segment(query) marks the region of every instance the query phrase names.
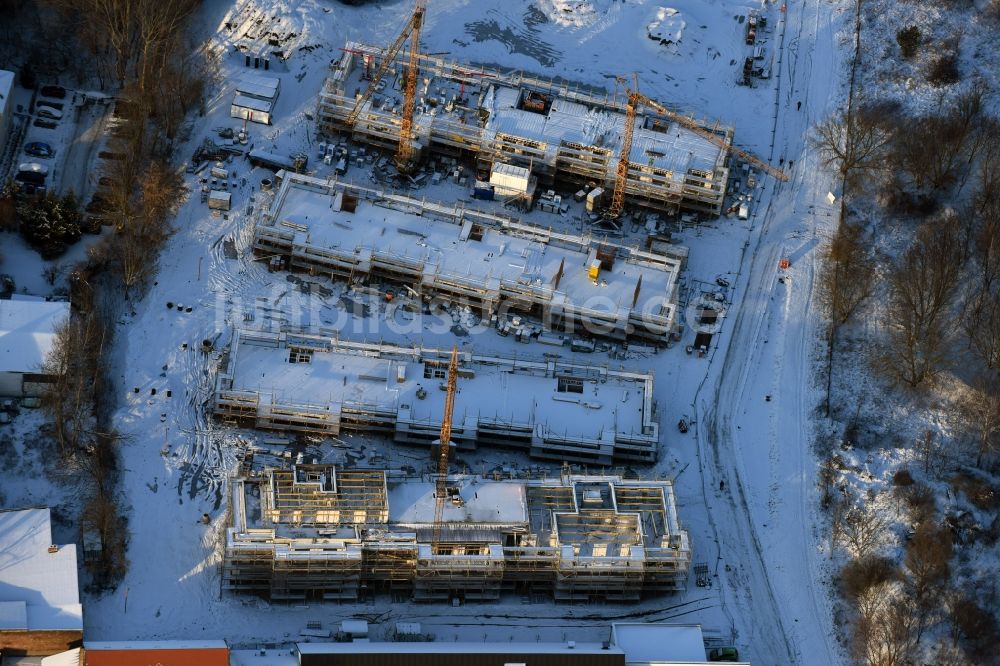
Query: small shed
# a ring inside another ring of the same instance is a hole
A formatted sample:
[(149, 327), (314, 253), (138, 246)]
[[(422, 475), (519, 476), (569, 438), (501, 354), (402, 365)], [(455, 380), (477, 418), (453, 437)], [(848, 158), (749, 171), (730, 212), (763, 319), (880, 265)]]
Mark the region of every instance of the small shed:
[(353, 638), (367, 638), (369, 630), (368, 622), (364, 620), (342, 620), (340, 627), (340, 632)]
[(209, 209), (227, 211), (231, 209), (231, 194), (228, 192), (217, 190), (213, 190), (209, 193), (208, 200)]
[(44, 362), (55, 345), (57, 329), (70, 317), (70, 307), (68, 302), (50, 302), (40, 298), (15, 295), (9, 300), (0, 300), (0, 396), (19, 397), (41, 395), (44, 385), (53, 378), (43, 373)]

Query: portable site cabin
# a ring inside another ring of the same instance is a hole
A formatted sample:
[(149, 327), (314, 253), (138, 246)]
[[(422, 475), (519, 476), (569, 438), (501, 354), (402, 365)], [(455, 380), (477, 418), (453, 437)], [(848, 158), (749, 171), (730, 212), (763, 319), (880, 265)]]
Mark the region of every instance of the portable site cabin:
[(529, 169), (508, 164), (500, 163), (495, 163), (492, 168), (489, 181), (499, 195), (518, 195), (533, 194), (535, 183)]
[(213, 190), (209, 193), (208, 200), (208, 208), (215, 210), (228, 211), (231, 207), (231, 194), (228, 192), (217, 190)]
[(236, 93), (243, 96), (276, 102), (280, 92), (280, 79), (276, 77), (270, 77), (251, 75), (246, 75), (237, 82)]
[(305, 168), (307, 164), (307, 158), (303, 155), (296, 155), (292, 156), (259, 150), (251, 150), (247, 157), (252, 166), (259, 166), (277, 170), (284, 169), (290, 171), (298, 171)]
[(589, 192), (586, 197), (586, 210), (589, 212), (596, 212), (601, 204), (605, 189), (598, 187)]
[(280, 79), (276, 77), (270, 77), (251, 75), (246, 75), (237, 82), (235, 96), (231, 108), (231, 117), (243, 119), (263, 124), (271, 124), (272, 112), (280, 91)]
[(267, 125), (271, 124), (273, 105), (272, 101), (260, 99), (239, 94), (238, 93), (235, 97), (231, 106), (231, 117)]

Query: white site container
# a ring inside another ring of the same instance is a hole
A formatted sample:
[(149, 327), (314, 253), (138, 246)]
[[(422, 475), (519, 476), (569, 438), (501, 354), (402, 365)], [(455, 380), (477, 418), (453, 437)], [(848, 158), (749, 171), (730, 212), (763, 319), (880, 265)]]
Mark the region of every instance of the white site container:
[(529, 189), (530, 179), (530, 169), (507, 164), (498, 163), (493, 165), (490, 177), (490, 183), (497, 190), (505, 192), (521, 194), (527, 193)]

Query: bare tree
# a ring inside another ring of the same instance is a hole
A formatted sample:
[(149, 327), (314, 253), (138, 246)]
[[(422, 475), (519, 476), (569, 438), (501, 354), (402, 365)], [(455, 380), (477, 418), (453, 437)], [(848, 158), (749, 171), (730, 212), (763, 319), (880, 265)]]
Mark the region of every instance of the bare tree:
[(996, 646), (1000, 639), (1000, 630), (996, 619), (990, 611), (982, 605), (970, 594), (957, 591), (950, 596), (948, 604), (952, 630), (952, 639), (955, 644), (965, 643), (967, 652), (975, 663), (990, 663), (986, 660), (994, 659)]
[(915, 533), (907, 544), (904, 563), (907, 574), (907, 585), (911, 592), (918, 620), (916, 628), (917, 641), (927, 626), (929, 614), (941, 605), (941, 595), (950, 576), (950, 564), (953, 554), (952, 534), (947, 528), (925, 522), (918, 526)]
[(1000, 121), (992, 117), (985, 117), (981, 134), (982, 145), (980, 150), (981, 156), (975, 174), (976, 189), (973, 198), (973, 207), (977, 213), (985, 215), (989, 209), (993, 212), (988, 217), (995, 219), (1000, 216)]
[(882, 169), (892, 138), (891, 134), (876, 111), (865, 109), (859, 109), (851, 113), (844, 112), (832, 116), (821, 122), (815, 127), (811, 140), (813, 145), (821, 152), (828, 167), (836, 168), (842, 177), (848, 178), (859, 173)]
[(960, 403), (960, 412), (975, 443), (976, 465), (981, 468), (984, 461), (994, 454), (1000, 447), (1000, 379), (993, 375), (980, 375)]
[(866, 300), (870, 298), (874, 291), (874, 275), (871, 269), (871, 263), (861, 226), (844, 222), (838, 229), (836, 234), (829, 244), (824, 259), (824, 267), (819, 288), (819, 298), (834, 325), (839, 326), (848, 322)]
[(97, 375), (101, 372), (100, 356), (108, 333), (98, 318), (91, 314), (85, 313), (73, 316), (57, 330), (53, 347), (43, 366), (43, 372), (54, 379), (47, 385), (42, 397), (42, 406), (53, 425), (56, 443), (63, 458), (69, 458), (87, 446), (88, 436), (94, 429), (94, 414), (93, 391)]
[(879, 512), (869, 505), (853, 506), (847, 510), (842, 521), (841, 536), (854, 557), (858, 559), (864, 559), (873, 554), (875, 550), (884, 540), (888, 523), (886, 518)]
[(977, 82), (967, 91), (958, 97), (951, 106), (918, 118), (898, 118), (899, 125), (894, 133), (893, 158), (897, 167), (909, 175), (917, 189), (921, 191), (943, 191), (948, 189), (967, 173), (979, 154), (988, 144), (983, 129), (985, 86)]
[(947, 357), (947, 347), (951, 331), (944, 315), (952, 303), (961, 269), (963, 256), (957, 223), (952, 218), (947, 218), (926, 224), (919, 229), (913, 244), (893, 265), (889, 275), (888, 342), (883, 359), (883, 365), (894, 378), (915, 388), (941, 370)]
[(885, 584), (870, 589), (862, 595), (858, 605), (858, 617), (854, 638), (854, 654), (867, 666), (901, 666), (908, 664), (916, 648), (916, 623), (911, 602), (906, 596), (901, 594), (891, 584)]
[(838, 331), (874, 293), (874, 273), (867, 264), (869, 259), (863, 237), (863, 231), (860, 226), (842, 222), (824, 254), (817, 296), (829, 319), (827, 346), (827, 382), (826, 413), (830, 414), (830, 399), (835, 345)]
[[(962, 327), (972, 348), (983, 360), (988, 368), (1000, 368), (1000, 201), (984, 208), (982, 219), (975, 233), (972, 251), (973, 270), (964, 301)], [(997, 193), (1000, 197), (1000, 188)]]

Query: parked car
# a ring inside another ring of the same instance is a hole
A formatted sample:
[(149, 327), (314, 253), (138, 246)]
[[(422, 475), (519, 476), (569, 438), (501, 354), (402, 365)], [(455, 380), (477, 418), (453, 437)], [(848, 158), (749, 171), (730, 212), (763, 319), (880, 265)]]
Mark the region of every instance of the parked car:
[(48, 118), (54, 120), (61, 120), (63, 116), (61, 111), (45, 106), (39, 106), (36, 111), (36, 115), (40, 118)]
[(735, 662), (739, 661), (739, 654), (737, 648), (733, 647), (719, 647), (708, 650), (708, 659), (712, 662)]
[(55, 152), (49, 144), (35, 141), (37, 142), (30, 142), (24, 146), (24, 151), (27, 155), (42, 158), (50, 158), (54, 156)]

